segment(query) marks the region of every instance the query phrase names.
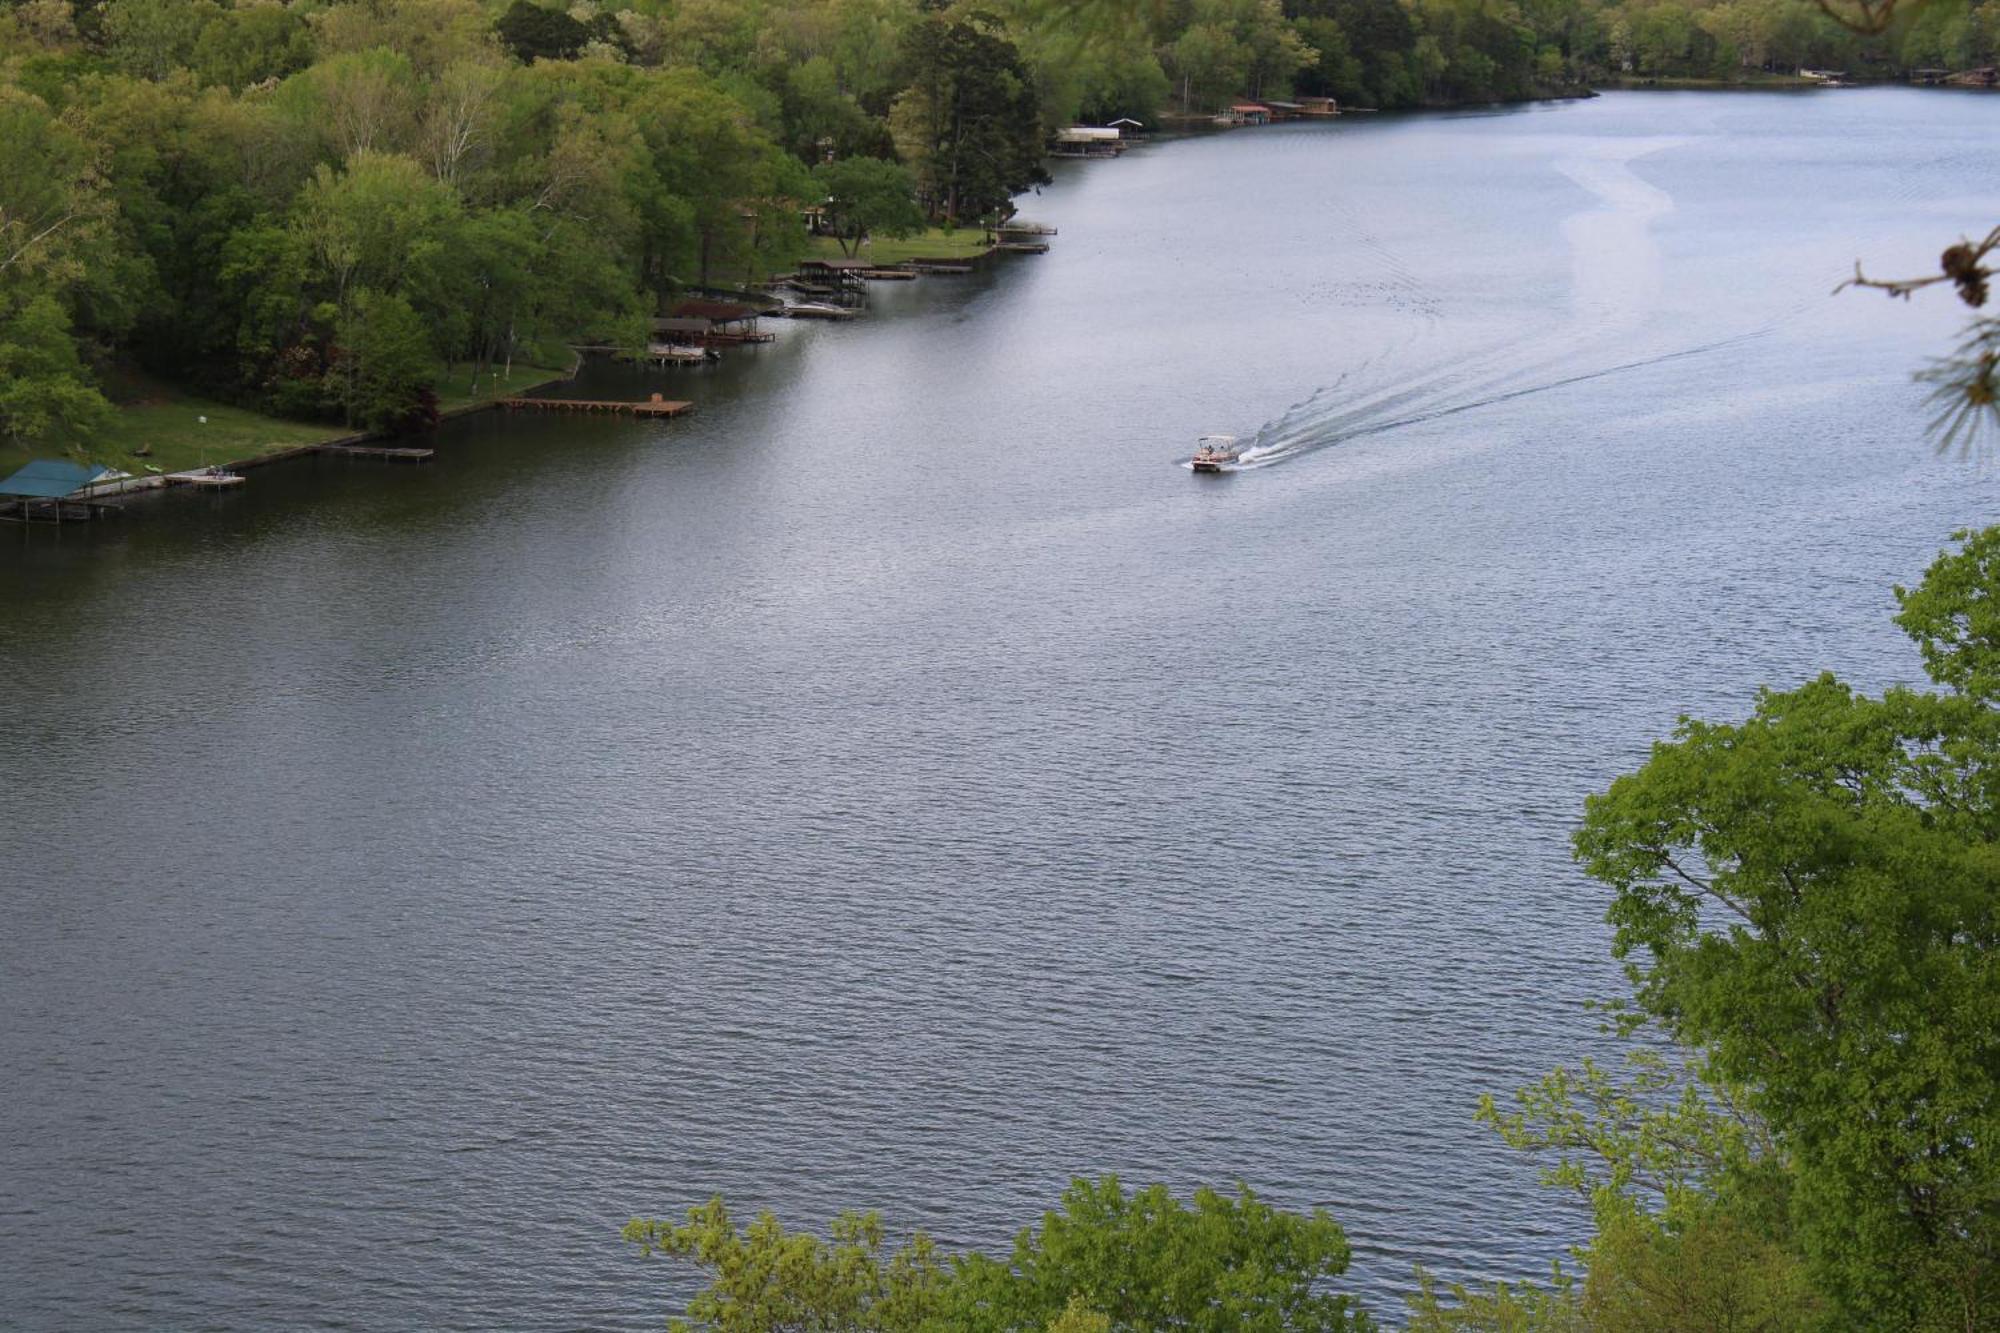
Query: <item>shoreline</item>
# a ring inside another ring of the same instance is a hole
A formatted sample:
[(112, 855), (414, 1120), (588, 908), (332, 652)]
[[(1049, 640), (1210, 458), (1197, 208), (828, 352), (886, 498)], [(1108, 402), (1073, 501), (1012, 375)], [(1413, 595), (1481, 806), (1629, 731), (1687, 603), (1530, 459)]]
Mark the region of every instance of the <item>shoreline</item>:
[[(356, 431), (327, 426), (329, 433), (302, 440), (281, 441), (239, 457), (203, 465), (234, 473), (307, 457), (331, 449), (364, 445), (382, 440), (420, 438), (386, 430)], [(580, 353), (566, 372), (459, 402), (438, 411), (438, 423), (497, 409), (502, 399), (538, 392), (572, 380), (584, 363)], [(170, 476), (185, 469), (163, 469), (143, 474), (129, 475), (84, 487), (69, 498), (92, 501), (138, 496), (174, 488)], [(202, 407), (223, 408), (237, 415), (270, 424), (273, 433), (315, 429), (315, 423), (293, 421), (227, 405), (210, 405), (204, 400), (192, 400), (185, 409), (203, 416)], [(120, 406), (121, 413), (153, 409), (157, 404), (138, 403)], [(150, 453), (121, 460), (117, 470), (124, 471), (123, 463), (150, 457)], [(529, 366), (534, 370), (546, 371), (552, 368)]]
[[(1600, 91), (1794, 92), (1827, 89), (1822, 81), (1786, 75), (1765, 75), (1749, 81), (1678, 78), (1622, 78), (1601, 84), (1510, 101), (1450, 103), (1412, 108), (1406, 114), (1585, 100), (1598, 96)], [(284, 441), (211, 465), (224, 471), (239, 472), (308, 457), (325, 451), (392, 440), (417, 441), (435, 437), (435, 430), (411, 433), (388, 430), (345, 430), (328, 426), (329, 433), (302, 440)], [(521, 385), (510, 385), (439, 409), (438, 424), (498, 409), (503, 399), (533, 395), (576, 379), (588, 352), (573, 348), (574, 359), (568, 370)], [(166, 471), (157, 470), (148, 475), (127, 476), (81, 489), (73, 498), (97, 500), (175, 489)], [(1217, 125), (1209, 115), (1166, 111), (1158, 119), (1163, 141), (1229, 130), (1267, 128), (1261, 125)], [(223, 408), (268, 423), (274, 431), (311, 429), (315, 423), (292, 421), (228, 405), (190, 399), (186, 410)], [(1905, 87), (1954, 91), (1989, 91), (1962, 85), (1908, 83), (1902, 80), (1883, 79), (1844, 87)], [(950, 256), (953, 263), (989, 264), (1004, 248), (996, 242)], [(144, 410), (157, 405), (142, 401), (119, 406), (121, 412)], [(923, 242), (889, 240), (884, 247), (898, 251)], [(913, 261), (886, 257), (879, 261), (883, 268), (899, 267)], [(1348, 108), (1339, 114), (1377, 114), (1376, 108)], [(807, 252), (828, 248), (812, 237)], [(960, 230), (976, 235), (985, 229), (969, 227)], [(857, 257), (870, 256), (866, 242)]]

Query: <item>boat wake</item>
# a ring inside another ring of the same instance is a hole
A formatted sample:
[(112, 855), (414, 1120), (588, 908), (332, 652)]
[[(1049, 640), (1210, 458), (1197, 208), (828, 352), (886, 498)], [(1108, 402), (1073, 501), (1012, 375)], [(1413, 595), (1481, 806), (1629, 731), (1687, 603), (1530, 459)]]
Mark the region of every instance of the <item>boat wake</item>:
[[(1230, 470), (1245, 471), (1279, 465), (1335, 445), (1679, 360), (1714, 355), (1765, 336), (1798, 312), (1786, 312), (1744, 330), (1690, 346), (1678, 344), (1659, 316), (1665, 271), (1651, 225), (1674, 209), (1672, 196), (1636, 175), (1633, 160), (1688, 142), (1682, 137), (1583, 143), (1550, 164), (1554, 171), (1591, 194), (1594, 203), (1562, 220), (1561, 231), (1570, 253), (1569, 319), (1540, 336), (1510, 340), (1468, 357), (1459, 355), (1426, 371), (1383, 379), (1413, 348), (1409, 343), (1384, 351), (1266, 421), (1249, 439)], [(1419, 343), (1437, 324), (1432, 320), (1415, 335)]]
[(1671, 350), (1563, 374), (1551, 374), (1554, 365), (1538, 366), (1544, 373), (1523, 384), (1519, 369), (1482, 377), (1461, 371), (1401, 384), (1357, 401), (1342, 394), (1346, 376), (1259, 427), (1231, 469), (1241, 471), (1277, 465), (1332, 446), (1662, 364), (1724, 352), (1768, 335), (1770, 329), (1757, 329), (1695, 346)]

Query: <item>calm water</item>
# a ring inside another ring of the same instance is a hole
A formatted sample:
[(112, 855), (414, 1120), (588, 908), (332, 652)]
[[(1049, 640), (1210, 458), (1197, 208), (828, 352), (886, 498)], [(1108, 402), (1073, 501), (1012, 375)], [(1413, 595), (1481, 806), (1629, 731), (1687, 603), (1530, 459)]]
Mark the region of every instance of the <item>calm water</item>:
[[(1566, 858), (1581, 797), (1637, 761), (1679, 712), (1739, 715), (1755, 687), (1834, 666), (1872, 686), (1918, 674), (1889, 602), (1954, 528), (1994, 517), (1995, 479), (1924, 445), (1909, 371), (1956, 330), (1952, 304), (1827, 295), (1857, 256), (1901, 274), (2000, 216), (2000, 98), (1861, 91), (1817, 96), (1632, 95), (1515, 111), (1276, 128), (1167, 144), (1068, 170), (1028, 211), (1062, 229), (1050, 256), (875, 291), (873, 317), (646, 383), (701, 404), (677, 424), (485, 417), (449, 430), (427, 469), (316, 462), (258, 472), (239, 495), (165, 498), (103, 528), (0, 533), (0, 1288), (9, 1327), (656, 1328), (688, 1285), (621, 1247), (618, 1225), (722, 1193), (804, 1225), (861, 1205), (959, 1244), (997, 1245), (1079, 1173), (1252, 1185), (1288, 1205), (1332, 1208), (1358, 1244), (1354, 1281), (1386, 1315), (1419, 1260), (1457, 1276), (1537, 1272), (1582, 1222), (1470, 1118), (1477, 1099), (1600, 1046), (1580, 1002), (1616, 992), (1597, 895)], [(1201, 479), (1178, 466), (1201, 430), (1258, 437), (1253, 468)]]

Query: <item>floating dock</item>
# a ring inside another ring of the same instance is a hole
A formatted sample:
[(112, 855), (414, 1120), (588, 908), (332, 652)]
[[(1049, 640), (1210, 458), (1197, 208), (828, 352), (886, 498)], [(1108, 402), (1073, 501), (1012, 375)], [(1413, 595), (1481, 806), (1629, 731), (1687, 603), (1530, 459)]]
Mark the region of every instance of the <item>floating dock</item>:
[(659, 365), (675, 364), (696, 365), (719, 359), (720, 355), (718, 351), (704, 347), (675, 344), (652, 344), (640, 359)]
[(497, 400), (500, 406), (509, 410), (528, 410), (622, 414), (651, 418), (675, 417), (691, 409), (694, 404), (684, 401), (665, 400), (662, 395), (655, 394), (647, 401), (601, 400), (511, 397)]
[(434, 455), (434, 450), (429, 448), (352, 445), (330, 445), (321, 448), (318, 453), (349, 457), (416, 462), (429, 461)]
[(198, 470), (167, 474), (164, 479), (168, 485), (186, 485), (206, 489), (219, 489), (239, 486), (245, 483), (245, 478), (236, 473), (209, 469)]

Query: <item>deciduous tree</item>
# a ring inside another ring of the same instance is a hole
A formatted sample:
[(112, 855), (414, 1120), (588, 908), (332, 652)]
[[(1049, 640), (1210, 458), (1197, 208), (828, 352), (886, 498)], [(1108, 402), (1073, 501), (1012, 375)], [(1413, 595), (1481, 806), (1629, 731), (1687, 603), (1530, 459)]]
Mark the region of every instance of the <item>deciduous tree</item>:
[(1870, 698), (1828, 674), (1792, 690), (1763, 692), (1750, 719), (1735, 725), (1685, 720), (1644, 766), (1590, 801), (1576, 849), (1588, 872), (1611, 888), (1616, 954), (1627, 961), (1639, 1005), (1680, 1042), (1711, 1053), (1716, 1076), (1744, 1089), (1792, 1162), (1794, 1218), (1815, 1286), (1835, 1302), (1845, 1328), (1983, 1328), (2000, 1316), (2000, 948), (2000, 566), (2000, 529), (1962, 534), (1963, 548), (1939, 558), (1916, 590), (1899, 590), (1899, 624), (1919, 646), (1936, 692), (1896, 688)]
[(914, 198), (915, 181), (908, 169), (895, 162), (863, 157), (846, 159), (817, 166), (812, 174), (824, 192), (824, 220), (838, 238), (845, 254), (855, 256), (861, 243), (872, 235), (903, 237), (922, 229), (925, 219)]

